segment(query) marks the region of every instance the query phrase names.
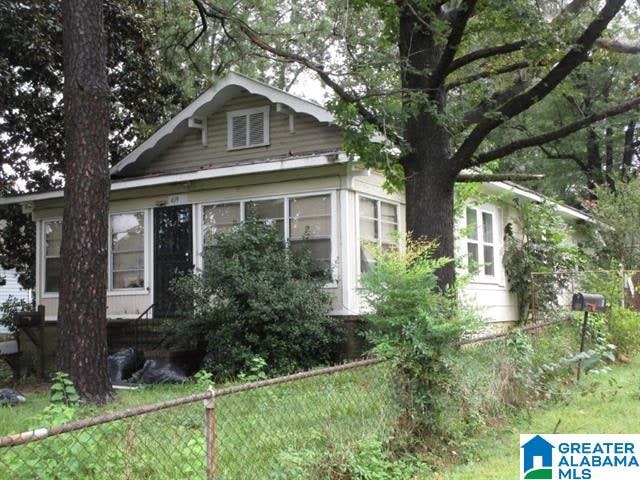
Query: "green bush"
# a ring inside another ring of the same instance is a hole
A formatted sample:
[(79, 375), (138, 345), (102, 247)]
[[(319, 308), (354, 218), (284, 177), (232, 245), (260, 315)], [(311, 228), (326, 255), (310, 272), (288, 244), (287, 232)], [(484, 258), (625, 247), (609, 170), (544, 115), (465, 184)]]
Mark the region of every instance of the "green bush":
[(475, 324), (475, 319), (460, 307), (454, 292), (442, 293), (438, 290), (436, 271), (451, 260), (433, 258), (434, 245), (409, 241), (404, 252), (378, 249), (374, 254), (376, 261), (374, 268), (362, 277), (365, 297), (372, 311), (366, 318), (372, 324), (368, 336), (374, 345), (374, 353), (389, 360), (396, 372), (394, 379), (396, 383), (397, 400), (403, 413), (403, 422), (409, 436), (419, 442), (432, 435), (448, 436), (453, 433), (448, 426), (455, 410), (452, 406), (458, 399), (452, 368), (462, 338)]
[(326, 275), (318, 275), (319, 268), (306, 248), (289, 249), (281, 239), (275, 226), (268, 225), (256, 218), (250, 218), (243, 224), (217, 235), (215, 247), (207, 249), (204, 260), (204, 270), (178, 279), (174, 284), (174, 292), (181, 301), (178, 320), (169, 321), (168, 329), (174, 341), (186, 341), (203, 344), (209, 354), (204, 368), (212, 372), (216, 378), (227, 378), (247, 370), (254, 358), (261, 357), (266, 363), (265, 370), (270, 373), (282, 373), (309, 368), (335, 360), (341, 335), (338, 321), (329, 317), (331, 294), (323, 287), (327, 280)]
[(9, 296), (6, 301), (0, 304), (0, 325), (8, 328), (10, 332), (15, 332), (16, 328), (14, 322), (15, 313), (25, 311), (33, 310), (34, 306), (33, 304), (17, 297)]
[(607, 316), (607, 323), (609, 335), (609, 340), (615, 345), (618, 352), (627, 355), (634, 355), (640, 351), (640, 313), (614, 305)]

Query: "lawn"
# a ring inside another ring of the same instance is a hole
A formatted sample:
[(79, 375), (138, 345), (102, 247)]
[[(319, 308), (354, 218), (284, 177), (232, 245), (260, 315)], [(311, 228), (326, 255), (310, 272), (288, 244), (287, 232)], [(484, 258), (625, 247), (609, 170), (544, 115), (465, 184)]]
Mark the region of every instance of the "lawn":
[(636, 359), (629, 365), (617, 365), (607, 374), (590, 375), (583, 378), (582, 385), (573, 389), (565, 401), (557, 403), (548, 403), (528, 412), (524, 412), (502, 429), (495, 430), (479, 438), (480, 452), (474, 460), (464, 465), (454, 466), (426, 478), (430, 479), (462, 480), (484, 478), (495, 480), (511, 480), (519, 477), (519, 433), (552, 433), (557, 425), (557, 433), (640, 433), (640, 359)]
[[(217, 465), (217, 479), (280, 478), (292, 454), (302, 451), (325, 451), (336, 444), (354, 442), (365, 436), (388, 438), (394, 419), (388, 371), (383, 364), (221, 397), (216, 401)], [(0, 471), (10, 472), (11, 478), (107, 478), (122, 479), (205, 478), (204, 408), (201, 401), (191, 404), (98, 426), (8, 449), (0, 449)], [(0, 410), (2, 433), (21, 431), (43, 424), (34, 418), (47, 404), (46, 393), (30, 395), (27, 405)], [(192, 393), (196, 386), (158, 387), (119, 393), (118, 400), (99, 412), (112, 411)], [(80, 408), (76, 417), (86, 417), (98, 412), (96, 408)]]

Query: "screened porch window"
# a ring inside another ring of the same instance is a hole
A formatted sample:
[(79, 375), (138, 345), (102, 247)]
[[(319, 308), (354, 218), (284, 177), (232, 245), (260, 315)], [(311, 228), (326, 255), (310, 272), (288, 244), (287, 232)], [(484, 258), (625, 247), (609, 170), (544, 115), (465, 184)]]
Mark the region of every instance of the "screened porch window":
[(398, 230), (398, 220), (397, 205), (382, 201), (368, 198), (360, 196), (359, 201), (359, 228), (360, 262), (360, 273), (370, 272), (375, 263), (373, 252), (375, 247), (386, 249), (397, 248), (397, 239), (395, 234)]
[(469, 272), (478, 275), (478, 274), (489, 277), (495, 277), (495, 254), (496, 248), (494, 230), (494, 213), (474, 208), (468, 207), (466, 210), (466, 215), (467, 237), (466, 241), (467, 249), (467, 263)]
[(145, 258), (144, 242), (145, 237), (144, 220), (144, 212), (113, 214), (110, 219), (111, 251), (111, 290), (130, 289), (144, 288)]
[(60, 269), (60, 251), (62, 235), (62, 220), (44, 222), (45, 244), (45, 260), (44, 291), (47, 293), (55, 293), (59, 291)]
[(324, 271), (330, 271), (331, 265), (331, 199), (330, 195), (313, 196), (293, 198), (289, 198), (289, 242), (292, 249), (308, 246), (312, 257), (322, 266)]
[(250, 201), (245, 203), (245, 218), (248, 218), (254, 215), (263, 220), (268, 225), (275, 225), (275, 226), (280, 234), (281, 238), (285, 239), (285, 230), (284, 226), (285, 214), (285, 199), (282, 198), (274, 199)]
[(215, 236), (219, 233), (230, 231), (233, 227), (241, 222), (241, 205), (238, 201), (237, 203), (232, 203), (203, 206), (203, 247), (205, 252), (214, 248), (217, 241)]

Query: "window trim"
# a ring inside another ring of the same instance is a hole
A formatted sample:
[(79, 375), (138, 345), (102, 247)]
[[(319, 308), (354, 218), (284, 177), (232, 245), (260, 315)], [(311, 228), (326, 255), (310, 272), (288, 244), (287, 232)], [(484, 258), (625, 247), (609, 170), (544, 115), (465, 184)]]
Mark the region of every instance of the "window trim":
[(41, 298), (59, 298), (59, 292), (46, 292), (46, 258), (47, 260), (46, 251), (46, 224), (58, 221), (62, 223), (63, 220), (62, 217), (54, 217), (41, 220), (41, 233), (40, 237), (41, 243), (41, 256), (40, 254), (42, 268), (40, 274), (41, 286)]
[[(502, 247), (499, 224), (500, 220), (500, 211), (498, 207), (487, 205), (465, 205), (463, 225), (464, 230), (468, 228), (466, 214), (467, 209), (475, 210), (477, 215), (477, 239), (470, 239), (467, 232), (462, 238), (464, 253), (464, 266), (466, 273), (471, 274), (471, 282), (475, 283), (494, 284), (501, 285), (501, 266), (500, 255)], [(469, 261), (468, 244), (469, 240), (478, 246), (478, 264), (479, 270), (477, 274), (473, 275), (469, 268)], [(484, 222), (482, 217), (484, 213), (488, 214), (492, 216), (492, 228), (493, 242), (489, 243), (485, 243), (484, 238)], [(485, 263), (484, 254), (484, 246), (489, 246), (493, 248), (493, 275), (486, 274), (484, 268)]]
[[(264, 105), (266, 106), (230, 111), (226, 112), (227, 120), (227, 151), (239, 150), (244, 149), (268, 146), (270, 143), (270, 105)], [(249, 121), (250, 115), (257, 113), (264, 113), (264, 119), (263, 142), (259, 144), (249, 144), (250, 134)], [(245, 116), (247, 125), (247, 133), (245, 145), (234, 147), (233, 144), (233, 118), (241, 116)]]
[[(375, 201), (377, 205), (376, 225), (378, 233), (378, 240), (377, 238), (378, 247), (382, 247), (382, 214), (381, 203), (383, 202), (395, 207), (396, 215), (396, 221), (397, 227), (396, 231), (400, 232), (401, 227), (400, 218), (400, 210), (401, 204), (397, 202), (387, 199), (359, 193), (356, 193), (356, 215), (355, 219), (356, 241), (356, 269), (358, 281), (358, 285), (360, 285), (360, 278), (362, 274), (361, 267), (361, 254), (360, 243), (361, 239), (360, 232), (360, 198)], [(399, 238), (395, 245), (399, 248), (401, 248), (400, 242)]]
[(290, 237), (290, 227), (289, 223), (290, 217), (289, 200), (293, 198), (298, 198), (329, 195), (330, 199), (331, 229), (330, 241), (331, 243), (331, 250), (330, 254), (332, 273), (332, 280), (328, 282), (323, 286), (326, 288), (337, 288), (338, 284), (337, 275), (339, 273), (337, 262), (338, 260), (337, 213), (336, 190), (323, 190), (321, 191), (293, 193), (277, 195), (235, 198), (230, 198), (218, 201), (206, 202), (197, 204), (198, 231), (197, 250), (195, 257), (197, 269), (202, 270), (203, 266), (204, 238), (204, 208), (208, 206), (220, 205), (236, 203), (240, 203), (240, 222), (245, 222), (245, 207), (247, 203), (255, 201), (274, 200), (282, 199), (284, 202), (284, 240), (288, 242)]
[[(108, 275), (107, 296), (135, 295), (146, 294), (150, 292), (149, 271), (149, 248), (148, 244), (149, 226), (149, 209), (129, 209), (131, 210), (113, 211), (109, 211), (108, 238)], [(143, 276), (144, 282), (143, 287), (115, 289), (113, 288), (113, 268), (112, 245), (112, 226), (111, 219), (113, 216), (125, 214), (134, 214), (136, 213), (142, 213), (144, 230), (143, 237), (143, 255), (144, 261)]]

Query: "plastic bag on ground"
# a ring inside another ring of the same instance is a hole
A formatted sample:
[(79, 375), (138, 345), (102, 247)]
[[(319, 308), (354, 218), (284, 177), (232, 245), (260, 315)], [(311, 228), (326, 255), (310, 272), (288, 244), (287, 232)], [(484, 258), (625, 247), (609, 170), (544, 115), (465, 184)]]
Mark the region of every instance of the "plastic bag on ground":
[(155, 384), (166, 383), (180, 383), (185, 382), (188, 378), (184, 368), (167, 360), (147, 360), (144, 364), (143, 368), (132, 375), (131, 381), (137, 383)]
[(15, 390), (11, 389), (0, 389), (0, 406), (8, 405), (13, 406), (17, 405), (26, 401), (26, 397), (21, 394)]
[(109, 376), (112, 383), (120, 383), (130, 378), (133, 373), (139, 368), (138, 356), (136, 352), (133, 348), (128, 348), (128, 349), (117, 352), (108, 357)]

